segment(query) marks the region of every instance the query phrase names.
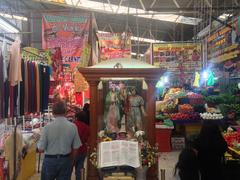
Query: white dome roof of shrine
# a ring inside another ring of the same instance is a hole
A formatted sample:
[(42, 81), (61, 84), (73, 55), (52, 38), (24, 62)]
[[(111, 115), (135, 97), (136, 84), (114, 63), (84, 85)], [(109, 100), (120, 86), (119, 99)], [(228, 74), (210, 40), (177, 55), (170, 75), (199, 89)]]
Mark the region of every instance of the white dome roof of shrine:
[(154, 66), (145, 62), (141, 61), (142, 60), (132, 59), (120, 58), (118, 59), (112, 59), (104, 61), (101, 62), (93, 66), (88, 67), (90, 68), (158, 68)]

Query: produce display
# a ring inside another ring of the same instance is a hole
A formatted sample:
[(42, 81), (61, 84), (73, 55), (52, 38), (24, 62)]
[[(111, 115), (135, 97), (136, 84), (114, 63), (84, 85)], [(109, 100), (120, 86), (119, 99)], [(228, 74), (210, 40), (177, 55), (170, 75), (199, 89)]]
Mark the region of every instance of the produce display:
[(177, 110), (181, 113), (187, 113), (185, 114), (193, 113), (194, 112), (194, 108), (190, 105), (189, 104), (185, 104), (183, 105), (179, 105), (179, 110)]
[(186, 95), (186, 94), (182, 88), (170, 88), (166, 94), (165, 93), (164, 100), (162, 101), (167, 101), (171, 99), (176, 99), (181, 97), (185, 97)]
[(158, 114), (158, 116), (157, 114), (155, 118), (158, 120), (165, 121), (163, 120), (169, 119), (169, 116), (164, 115), (162, 114)]
[(200, 113), (201, 118), (205, 120), (220, 120), (224, 118), (222, 114), (220, 113), (212, 113), (206, 112), (204, 113)]
[(200, 118), (199, 113), (187, 113), (189, 114), (183, 113), (173, 113), (175, 114), (171, 114), (170, 118), (172, 118), (170, 119), (174, 121), (181, 120), (192, 120), (190, 121), (195, 120), (197, 121), (201, 119)]
[(224, 138), (228, 145), (228, 146), (238, 149), (240, 142), (240, 133), (238, 132), (227, 132), (225, 133), (224, 134)]
[(200, 94), (194, 93), (190, 92), (192, 93), (188, 93), (187, 96), (189, 100), (189, 103), (192, 105), (198, 105), (205, 104), (204, 97)]
[[(236, 91), (229, 90), (228, 84), (225, 88), (219, 88), (222, 89), (221, 93), (215, 95), (211, 95), (208, 91), (208, 89), (202, 89), (201, 93), (189, 92), (186, 91), (182, 88), (170, 88), (165, 95), (162, 102), (157, 105), (158, 112), (168, 116), (171, 120), (176, 121), (181, 121), (185, 120), (186, 122), (196, 120), (196, 121), (205, 120), (221, 120), (225, 118), (228, 114), (231, 111), (235, 112), (236, 116), (236, 120), (240, 118), (240, 99), (233, 93)], [(163, 121), (166, 117), (159, 117), (155, 119), (159, 121)]]

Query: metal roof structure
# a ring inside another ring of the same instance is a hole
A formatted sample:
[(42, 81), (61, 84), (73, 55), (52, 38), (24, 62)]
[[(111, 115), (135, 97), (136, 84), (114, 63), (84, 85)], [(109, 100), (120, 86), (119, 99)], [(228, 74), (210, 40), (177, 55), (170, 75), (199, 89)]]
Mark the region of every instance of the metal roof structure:
[[(0, 0), (0, 18), (4, 14), (23, 16), (28, 18), (28, 22), (30, 22), (30, 29), (34, 30), (31, 38), (28, 38), (34, 43), (39, 44), (41, 40), (41, 17), (43, 13), (63, 13), (72, 14), (84, 11), (90, 11), (94, 13), (99, 30), (109, 32), (131, 32), (134, 37), (138, 37), (161, 41), (191, 41), (196, 34), (207, 26), (211, 21), (218, 19), (221, 14), (223, 18), (221, 22), (226, 20), (237, 14), (240, 7), (240, 0), (10, 0)], [(149, 43), (142, 42), (138, 42), (139, 39), (135, 38), (133, 42), (133, 52), (144, 53), (149, 46)]]

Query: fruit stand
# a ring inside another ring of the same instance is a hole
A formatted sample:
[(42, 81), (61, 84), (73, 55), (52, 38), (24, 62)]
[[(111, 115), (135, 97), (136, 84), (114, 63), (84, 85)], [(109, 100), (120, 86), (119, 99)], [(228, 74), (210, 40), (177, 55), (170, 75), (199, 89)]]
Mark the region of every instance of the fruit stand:
[(156, 108), (157, 106), (157, 116), (156, 116), (158, 120), (165, 119), (169, 119), (173, 121), (175, 127), (175, 131), (176, 131), (186, 137), (196, 133), (199, 133), (201, 126), (201, 120), (200, 115), (198, 111), (195, 111), (200, 109), (199, 106), (204, 106), (204, 101), (203, 97), (199, 94), (198, 94), (191, 92), (187, 92), (182, 88), (170, 88), (163, 98), (163, 101), (157, 103)]

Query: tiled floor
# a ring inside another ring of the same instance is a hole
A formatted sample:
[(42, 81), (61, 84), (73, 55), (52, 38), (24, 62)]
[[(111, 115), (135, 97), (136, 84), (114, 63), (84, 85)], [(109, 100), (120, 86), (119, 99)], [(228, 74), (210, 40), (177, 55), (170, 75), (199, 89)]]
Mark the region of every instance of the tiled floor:
[[(160, 170), (163, 169), (165, 170), (165, 180), (176, 180), (176, 178), (174, 176), (174, 171), (175, 165), (178, 159), (179, 152), (177, 151), (173, 152), (165, 153), (160, 153), (159, 163), (159, 180), (161, 180), (161, 172)], [(28, 179), (31, 180), (40, 180), (40, 174), (35, 174), (32, 178)], [(75, 180), (75, 177), (73, 172), (72, 179), (73, 180)]]
[(165, 169), (165, 180), (175, 180), (176, 178), (174, 177), (174, 173), (175, 165), (178, 159), (179, 152), (177, 151), (173, 152), (165, 153), (160, 153), (159, 163), (159, 180), (161, 180), (161, 171), (160, 171), (161, 169)]

